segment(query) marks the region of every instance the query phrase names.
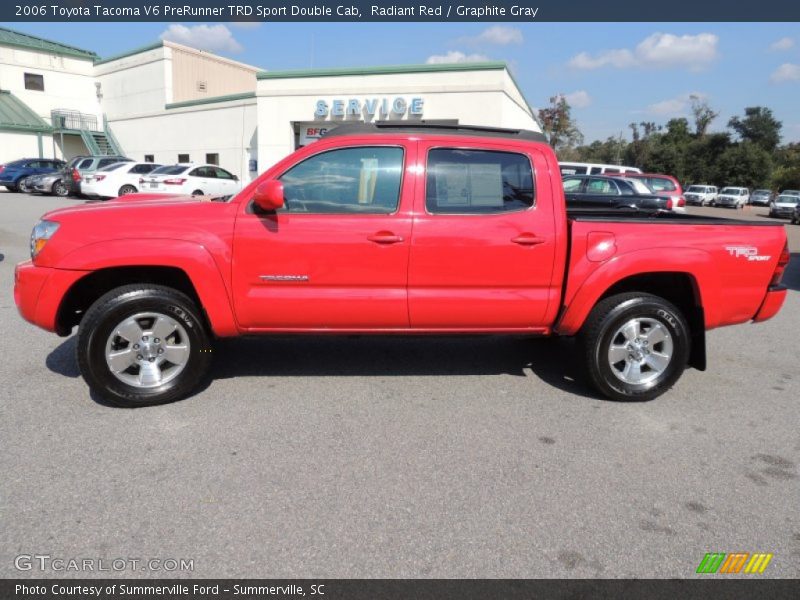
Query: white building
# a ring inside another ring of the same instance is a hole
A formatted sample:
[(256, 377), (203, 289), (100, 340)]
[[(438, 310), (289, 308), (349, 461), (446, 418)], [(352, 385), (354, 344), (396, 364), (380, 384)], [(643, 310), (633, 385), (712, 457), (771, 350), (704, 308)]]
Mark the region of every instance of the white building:
[[(78, 154), (122, 152), (134, 159), (168, 163), (192, 161), (217, 163), (247, 181), (298, 147), (311, 142), (339, 123), (392, 119), (440, 121), (464, 124), (540, 130), (532, 110), (503, 62), (271, 72), (167, 41), (101, 60), (93, 53), (0, 28), (0, 162), (25, 156), (70, 157)], [(26, 89), (26, 82), (42, 77), (44, 89)]]

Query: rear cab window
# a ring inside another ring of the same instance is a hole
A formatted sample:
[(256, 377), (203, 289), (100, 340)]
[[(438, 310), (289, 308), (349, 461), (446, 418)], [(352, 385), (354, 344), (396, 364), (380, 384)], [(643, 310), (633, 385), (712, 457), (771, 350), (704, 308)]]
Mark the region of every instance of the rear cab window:
[(535, 202), (533, 171), (530, 158), (523, 154), (511, 152), (473, 149), (434, 148), (429, 151), (427, 161), (426, 210), (431, 214), (493, 214), (525, 210), (534, 206)]

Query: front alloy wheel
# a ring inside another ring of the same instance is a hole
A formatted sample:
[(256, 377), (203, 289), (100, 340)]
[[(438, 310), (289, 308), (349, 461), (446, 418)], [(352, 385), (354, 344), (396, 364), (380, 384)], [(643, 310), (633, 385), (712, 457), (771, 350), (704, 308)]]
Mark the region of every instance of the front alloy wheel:
[(195, 303), (183, 293), (168, 287), (148, 284), (123, 286), (110, 291), (95, 302), (87, 311), (80, 325), (76, 349), (80, 371), (94, 393), (115, 406), (136, 407), (167, 403), (186, 397), (199, 386), (208, 374), (211, 355), (210, 338), (203, 318)]

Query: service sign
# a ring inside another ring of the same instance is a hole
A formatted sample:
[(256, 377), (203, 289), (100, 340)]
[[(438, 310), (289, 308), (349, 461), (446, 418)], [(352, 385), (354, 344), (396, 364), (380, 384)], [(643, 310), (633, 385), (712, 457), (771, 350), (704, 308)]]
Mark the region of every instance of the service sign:
[(424, 99), (419, 97), (406, 98), (399, 96), (398, 97), (368, 98), (350, 98), (320, 99), (315, 102), (315, 117), (319, 119), (341, 119), (356, 118), (368, 121), (375, 119), (398, 119), (405, 116), (414, 117), (422, 117), (424, 109)]

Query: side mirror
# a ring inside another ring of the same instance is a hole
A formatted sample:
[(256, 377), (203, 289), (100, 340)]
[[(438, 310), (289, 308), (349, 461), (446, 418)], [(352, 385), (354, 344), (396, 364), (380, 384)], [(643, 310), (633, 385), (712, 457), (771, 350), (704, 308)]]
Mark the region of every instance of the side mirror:
[(261, 209), (268, 212), (274, 211), (284, 206), (284, 195), (283, 184), (277, 180), (269, 180), (257, 186), (253, 199), (256, 205)]
[(235, 181), (239, 181), (239, 177), (235, 175), (232, 175), (232, 179)]

